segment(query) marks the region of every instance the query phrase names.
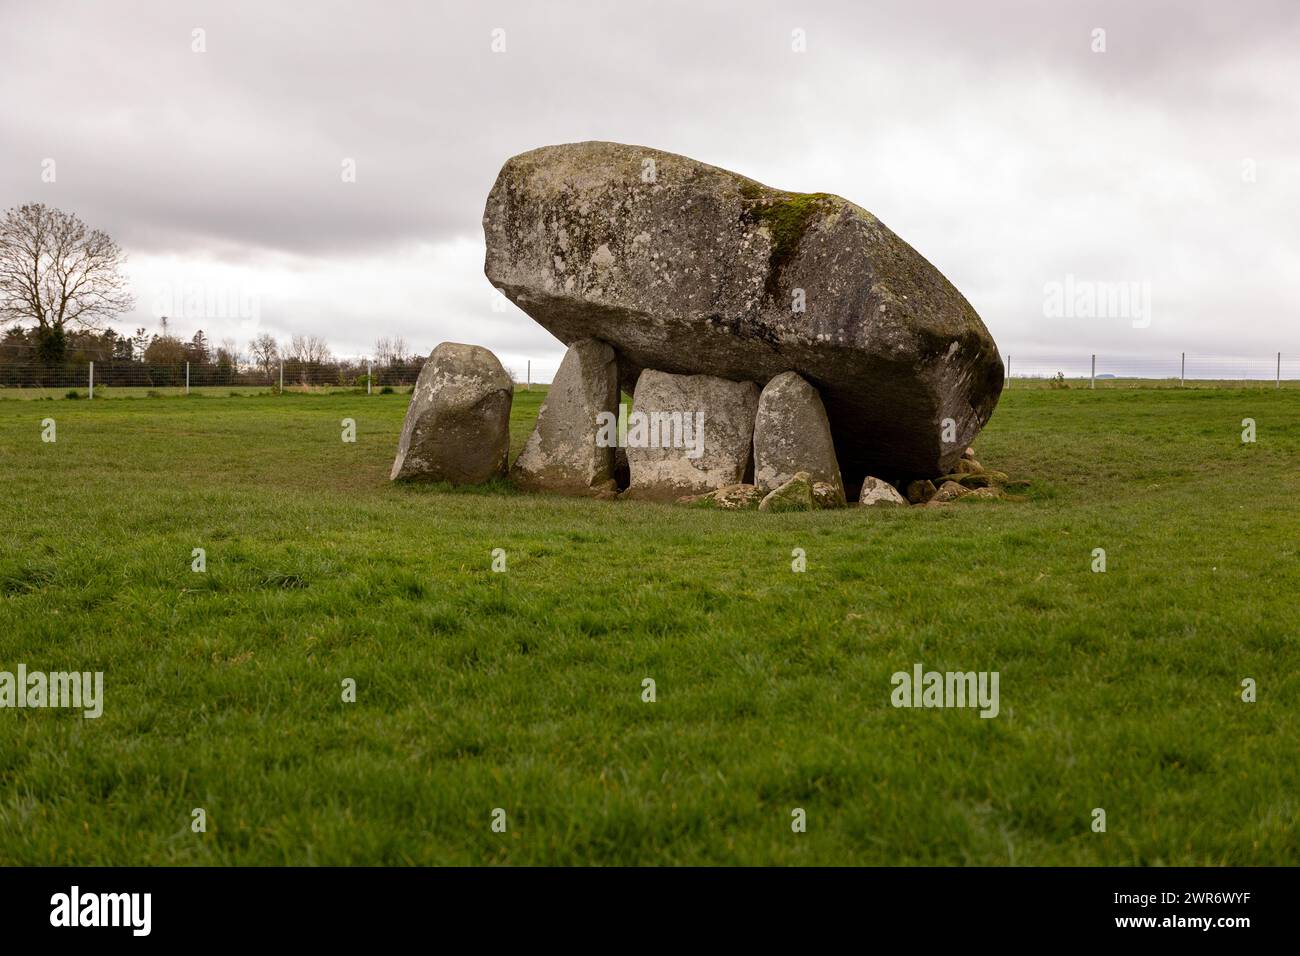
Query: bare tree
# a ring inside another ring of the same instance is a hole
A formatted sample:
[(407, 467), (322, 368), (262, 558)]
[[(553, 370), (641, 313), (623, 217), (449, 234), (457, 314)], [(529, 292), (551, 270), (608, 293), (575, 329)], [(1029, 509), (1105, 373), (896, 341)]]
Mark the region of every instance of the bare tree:
[(295, 361), (308, 365), (326, 363), (331, 357), (331, 352), (326, 342), (322, 337), (314, 335), (294, 335), (291, 340), (287, 352), (288, 357)]
[(380, 337), (375, 344), (375, 364), (381, 367), (391, 365), (393, 361), (394, 354), (392, 341), (386, 337)]
[(309, 336), (307, 353), (309, 361), (320, 363), (325, 363), (331, 361), (332, 357), (332, 353), (325, 339), (319, 336)]
[(218, 351), (224, 352), (229, 360), (236, 366), (241, 365), (243, 358), (239, 352), (236, 340), (232, 337), (224, 337), (221, 342)]
[(279, 359), (279, 350), (275, 338), (266, 333), (262, 333), (249, 343), (249, 351), (254, 365), (261, 370), (269, 379), (272, 371)]
[(98, 329), (104, 321), (131, 308), (133, 301), (121, 270), (126, 258), (122, 248), (104, 232), (90, 229), (78, 217), (38, 202), (9, 209), (0, 220), (0, 320), (33, 321), (45, 357), (62, 359), (65, 328)]
[(319, 384), (321, 379), (320, 367), (331, 360), (330, 349), (323, 338), (313, 335), (294, 335), (284, 350), (286, 362), (286, 372), (297, 376), (302, 385)]
[(393, 339), (391, 347), (392, 363), (399, 365), (404, 364), (411, 358), (407, 343), (403, 338), (399, 336)]

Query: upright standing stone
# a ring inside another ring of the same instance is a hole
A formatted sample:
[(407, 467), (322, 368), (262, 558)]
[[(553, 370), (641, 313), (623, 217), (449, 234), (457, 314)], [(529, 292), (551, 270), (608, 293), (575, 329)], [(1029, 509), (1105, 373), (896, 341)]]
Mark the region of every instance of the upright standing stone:
[(602, 415), (616, 421), (619, 392), (616, 357), (611, 347), (592, 338), (573, 343), (568, 349), (539, 412), (536, 426), (511, 471), (511, 478), (522, 488), (572, 494), (587, 494), (602, 490), (613, 480), (617, 434), (615, 429), (613, 442), (600, 443)]
[(795, 372), (784, 372), (770, 380), (760, 394), (754, 429), (755, 484), (766, 495), (787, 482), (798, 472), (808, 472), (811, 482), (829, 484), (836, 490), (839, 503), (844, 504), (844, 491), (828, 419), (818, 391)]
[(679, 376), (648, 369), (642, 372), (635, 387), (626, 438), (630, 477), (629, 497), (674, 501), (683, 496), (700, 494), (743, 482), (749, 469), (754, 421), (760, 391), (755, 383), (737, 382), (706, 375)]
[(509, 420), (514, 386), (498, 359), (484, 347), (444, 342), (434, 349), (422, 370), (410, 400), (391, 474), (391, 480), (446, 481), (455, 484), (479, 484), (506, 473), (509, 445)]

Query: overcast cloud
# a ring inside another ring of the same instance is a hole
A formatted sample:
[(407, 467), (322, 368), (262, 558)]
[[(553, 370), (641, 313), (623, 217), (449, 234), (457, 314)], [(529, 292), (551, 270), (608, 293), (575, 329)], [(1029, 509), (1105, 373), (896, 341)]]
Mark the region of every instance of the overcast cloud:
[[(558, 364), (562, 346), (514, 307), (496, 313), (482, 267), (481, 208), (502, 161), (544, 143), (605, 139), (655, 146), (735, 170), (782, 189), (836, 192), (870, 209), (944, 272), (977, 308), (1005, 354), (1300, 353), (1296, 276), (1300, 271), (1300, 4), (1293, 2), (807, 2), (268, 3), (220, 2), (0, 3), (0, 207), (37, 199), (76, 212), (127, 247), (137, 307), (118, 327), (154, 326), (169, 294), (235, 292), (258, 306), (238, 314), (191, 316), (173, 301), (174, 331), (246, 343), (254, 332), (324, 334), (338, 355), (367, 354), (378, 335), (400, 335), (422, 353), (444, 339), (486, 344), (518, 371), (528, 357), (544, 372)], [(1045, 317), (1045, 285), (1072, 276), (1081, 281), (1150, 283), (1151, 319)], [(807, 52), (791, 51), (793, 29), (806, 31)], [(505, 30), (505, 53), (491, 51), (493, 29)], [(342, 181), (344, 159), (355, 160), (356, 182)], [(42, 182), (44, 160), (55, 160), (56, 182)], [(202, 28), (207, 52), (192, 52), (194, 29)], [(1106, 52), (1093, 52), (1095, 28), (1105, 29)]]

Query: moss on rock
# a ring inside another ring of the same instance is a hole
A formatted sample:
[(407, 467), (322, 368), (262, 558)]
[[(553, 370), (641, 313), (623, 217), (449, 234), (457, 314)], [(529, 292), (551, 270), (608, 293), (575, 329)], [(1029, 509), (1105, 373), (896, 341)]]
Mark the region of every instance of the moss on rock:
[(813, 497), (812, 481), (808, 472), (798, 472), (795, 476), (767, 495), (760, 503), (759, 510), (766, 512), (811, 511), (819, 508)]
[(766, 228), (771, 238), (771, 249), (764, 292), (772, 299), (780, 294), (780, 278), (785, 268), (797, 253), (813, 217), (831, 212), (834, 203), (844, 201), (828, 193), (795, 193), (770, 189), (752, 181), (741, 184), (740, 192), (745, 205), (741, 215), (742, 221), (753, 226)]
[(991, 470), (987, 470), (977, 473), (956, 473), (945, 475), (935, 479), (935, 483), (954, 482), (967, 488), (977, 488), (994, 487), (1005, 485), (1009, 480), (1009, 476), (1003, 472)]

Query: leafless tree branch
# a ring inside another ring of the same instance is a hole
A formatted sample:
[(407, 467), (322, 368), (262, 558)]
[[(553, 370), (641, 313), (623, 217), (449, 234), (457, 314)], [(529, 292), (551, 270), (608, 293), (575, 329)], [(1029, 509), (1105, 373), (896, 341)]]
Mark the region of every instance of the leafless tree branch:
[(76, 216), (38, 202), (8, 209), (0, 221), (0, 321), (34, 322), (39, 329), (63, 329), (67, 326), (98, 330), (106, 320), (131, 308), (133, 300), (121, 270), (126, 258), (123, 249), (104, 232), (90, 229)]

